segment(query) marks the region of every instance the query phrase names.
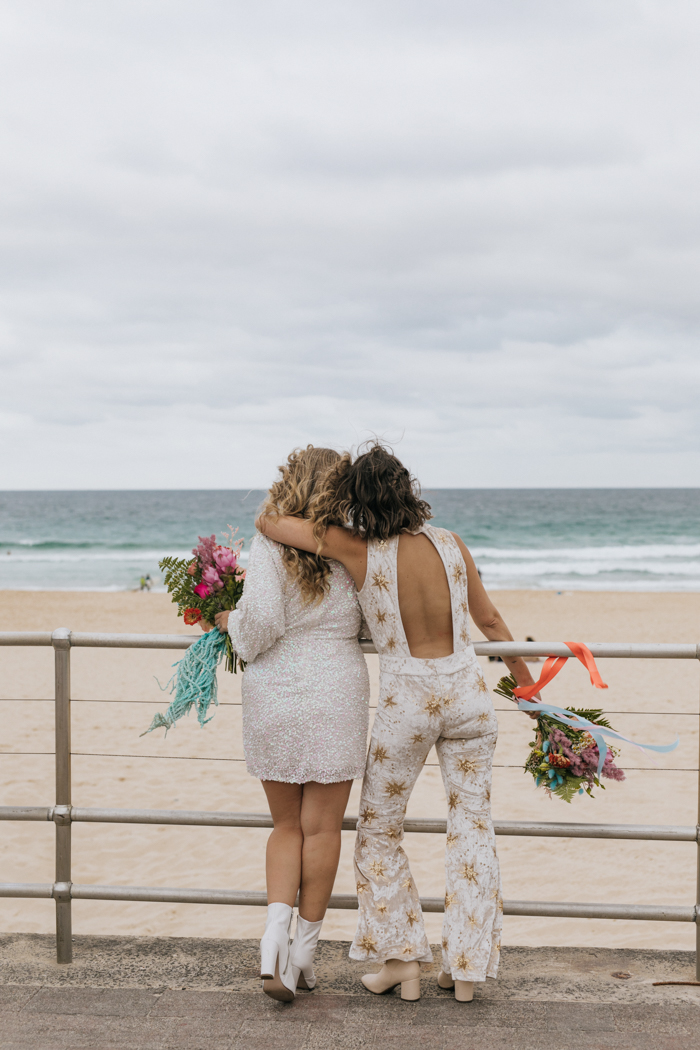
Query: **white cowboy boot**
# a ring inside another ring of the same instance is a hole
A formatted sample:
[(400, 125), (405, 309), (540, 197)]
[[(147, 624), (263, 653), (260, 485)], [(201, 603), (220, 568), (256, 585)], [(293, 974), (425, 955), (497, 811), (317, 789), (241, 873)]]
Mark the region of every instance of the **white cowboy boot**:
[(313, 971), (314, 956), (319, 938), (323, 920), (316, 922), (311, 922), (298, 915), (295, 935), (290, 950), (290, 966), (296, 986), (310, 991), (315, 987), (317, 979)]
[(292, 917), (292, 908), (285, 904), (279, 902), (268, 905), (266, 927), (260, 943), (261, 953), (261, 975), (264, 993), (279, 1001), (288, 1002), (294, 1000), (296, 983), (294, 982), (289, 963), (289, 933)]
[(362, 982), (368, 989), (376, 994), (381, 994), (385, 992), (399, 984), (401, 985), (401, 999), (412, 1001), (420, 999), (420, 967), (417, 961), (405, 961), (394, 959), (388, 959), (378, 973), (365, 975), (361, 978)]

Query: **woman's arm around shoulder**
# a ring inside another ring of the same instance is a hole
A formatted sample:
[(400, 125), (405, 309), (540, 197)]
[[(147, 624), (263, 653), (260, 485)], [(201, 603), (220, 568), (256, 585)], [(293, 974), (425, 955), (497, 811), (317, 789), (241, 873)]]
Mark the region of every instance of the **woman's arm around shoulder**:
[(281, 516), (277, 518), (261, 515), (256, 522), (256, 526), (265, 536), (280, 543), (326, 557), (341, 562), (351, 574), (359, 591), (362, 587), (366, 573), (367, 555), (367, 541), (354, 535), (347, 529), (336, 526), (329, 526), (320, 546), (313, 533), (313, 522), (308, 519), (289, 516)]

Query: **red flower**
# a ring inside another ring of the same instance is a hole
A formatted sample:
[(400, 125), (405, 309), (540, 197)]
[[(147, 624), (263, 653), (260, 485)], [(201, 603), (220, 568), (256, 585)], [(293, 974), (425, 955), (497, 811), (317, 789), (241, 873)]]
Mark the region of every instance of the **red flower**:
[(189, 608), (185, 610), (184, 617), (184, 623), (189, 626), (196, 625), (202, 618), (202, 612), (197, 608)]

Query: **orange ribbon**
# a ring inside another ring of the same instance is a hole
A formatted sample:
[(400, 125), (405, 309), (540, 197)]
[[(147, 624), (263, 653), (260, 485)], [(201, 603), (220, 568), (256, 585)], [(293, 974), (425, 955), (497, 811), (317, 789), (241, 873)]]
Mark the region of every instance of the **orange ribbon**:
[[(555, 677), (570, 657), (555, 657), (551, 656), (546, 659), (539, 681), (528, 687), (520, 687), (513, 689), (513, 695), (522, 700), (528, 701)], [(572, 653), (589, 671), (591, 684), (597, 688), (606, 689), (609, 687), (603, 681), (595, 663), (593, 655), (585, 644), (574, 642), (565, 642)]]

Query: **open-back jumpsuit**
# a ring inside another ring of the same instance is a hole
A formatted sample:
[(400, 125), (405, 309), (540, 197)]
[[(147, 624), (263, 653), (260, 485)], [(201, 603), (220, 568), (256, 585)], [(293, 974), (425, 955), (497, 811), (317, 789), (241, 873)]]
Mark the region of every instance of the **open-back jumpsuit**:
[(502, 921), (502, 894), (490, 805), (492, 759), (497, 737), (497, 718), (469, 636), (466, 565), (452, 533), (427, 525), (420, 530), (432, 541), (441, 557), (449, 581), (453, 627), (453, 654), (435, 659), (418, 659), (410, 654), (399, 611), (397, 580), (398, 537), (368, 543), (367, 576), (358, 597), (380, 658), (380, 692), (362, 790), (355, 853), (359, 922), (350, 953), (352, 959), (384, 961), (390, 959), (432, 961), (417, 890), (401, 843), (407, 802), (432, 745), (436, 747), (447, 798), (446, 884), (442, 947), (442, 968), (458, 980), (481, 981), (497, 975)]

